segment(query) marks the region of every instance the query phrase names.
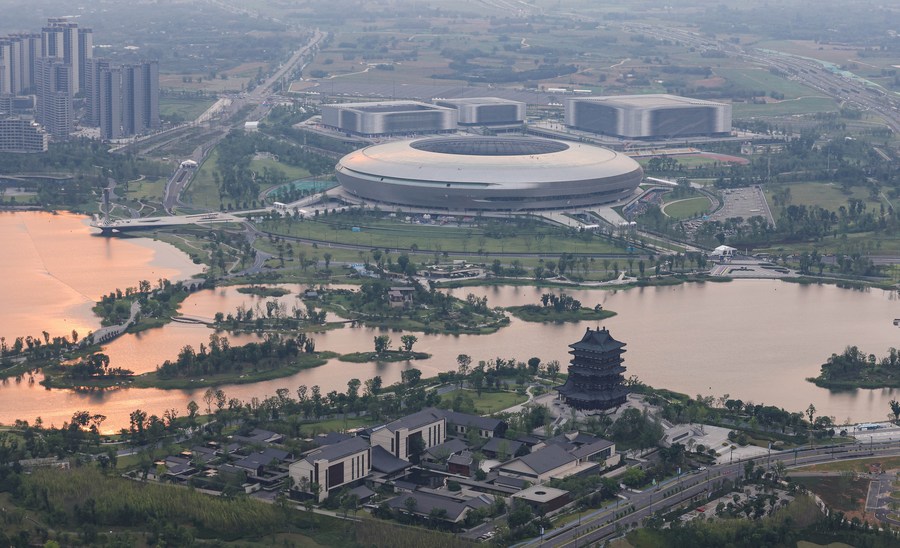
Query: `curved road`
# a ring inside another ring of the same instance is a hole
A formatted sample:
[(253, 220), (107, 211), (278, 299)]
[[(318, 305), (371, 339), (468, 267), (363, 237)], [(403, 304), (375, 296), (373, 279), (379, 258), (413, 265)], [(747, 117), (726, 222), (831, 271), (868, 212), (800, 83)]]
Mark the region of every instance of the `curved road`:
[[(605, 507), (582, 519), (581, 524), (573, 523), (551, 532), (542, 539), (537, 538), (520, 544), (519, 546), (533, 545), (563, 547), (585, 545), (606, 540), (618, 535), (627, 527), (638, 526), (655, 512), (669, 509), (697, 497), (701, 505), (724, 479), (733, 480), (742, 477), (746, 460), (728, 464), (716, 465), (703, 472), (692, 472), (643, 492), (625, 494), (628, 501), (621, 505)], [(900, 442), (889, 442), (882, 444), (852, 444), (774, 453), (770, 456), (751, 459), (757, 465), (767, 466), (780, 460), (790, 467), (831, 461), (856, 459), (874, 456), (900, 456)], [(635, 509), (617, 519), (617, 514), (626, 508)]]

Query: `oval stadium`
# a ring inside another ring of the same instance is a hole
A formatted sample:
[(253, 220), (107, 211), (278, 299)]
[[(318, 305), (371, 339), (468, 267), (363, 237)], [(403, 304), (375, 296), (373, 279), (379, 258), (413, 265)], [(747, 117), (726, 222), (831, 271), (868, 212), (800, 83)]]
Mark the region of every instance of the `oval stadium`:
[(452, 136), (397, 141), (374, 145), (346, 155), (336, 165), (336, 178), (346, 193), (362, 200), (402, 206), (447, 210), (519, 211), (565, 209), (609, 203), (630, 196), (642, 180), (643, 172), (639, 164), (626, 155), (596, 146), (545, 139), (517, 137), (466, 137)]

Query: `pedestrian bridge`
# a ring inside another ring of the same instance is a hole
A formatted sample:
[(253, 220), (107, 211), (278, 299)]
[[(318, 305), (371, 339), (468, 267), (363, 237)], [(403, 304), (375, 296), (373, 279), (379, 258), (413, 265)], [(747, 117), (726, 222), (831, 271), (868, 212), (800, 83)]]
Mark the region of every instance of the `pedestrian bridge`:
[(242, 223), (245, 219), (229, 213), (211, 213), (157, 217), (152, 217), (129, 219), (105, 219), (95, 215), (90, 224), (91, 227), (100, 229), (104, 235), (114, 232), (123, 232), (139, 230), (148, 230), (186, 225), (207, 225), (227, 223)]

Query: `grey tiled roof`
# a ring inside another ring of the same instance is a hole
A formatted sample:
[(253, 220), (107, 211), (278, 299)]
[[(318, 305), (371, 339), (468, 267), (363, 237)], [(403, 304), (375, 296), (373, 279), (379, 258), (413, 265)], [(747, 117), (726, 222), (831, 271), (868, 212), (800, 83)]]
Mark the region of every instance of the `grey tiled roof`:
[(438, 410), (444, 417), (449, 424), (452, 424), (492, 431), (496, 429), (503, 421), (493, 418), (458, 412), (450, 410)]
[(392, 432), (405, 428), (409, 430), (413, 430), (438, 421), (443, 418), (441, 411), (433, 408), (427, 408), (420, 411), (406, 416), (387, 424), (385, 427)]
[(506, 443), (506, 455), (511, 456), (515, 455), (524, 444), (518, 441), (495, 437), (490, 438), (482, 448), (482, 451), (494, 452), (495, 453), (499, 452), (502, 444)]
[(352, 438), (334, 444), (324, 446), (309, 453), (304, 459), (311, 464), (318, 460), (335, 461), (348, 456), (359, 453), (368, 449), (369, 445), (363, 438)]
[(388, 501), (388, 505), (392, 508), (404, 510), (406, 506), (406, 500), (411, 497), (416, 501), (415, 512), (424, 515), (428, 515), (435, 509), (440, 509), (446, 511), (446, 518), (451, 521), (458, 521), (467, 507), (475, 509), (489, 506), (493, 500), (489, 495), (482, 495), (469, 499), (439, 496), (435, 494), (417, 491), (410, 493), (405, 493)]
[(585, 350), (593, 352), (605, 352), (613, 350), (617, 350), (623, 348), (626, 344), (614, 339), (605, 328), (596, 330), (592, 330), (587, 328), (586, 332), (581, 340), (575, 343), (568, 345), (572, 348), (578, 350)]
[(452, 438), (443, 443), (430, 448), (425, 451), (427, 453), (436, 459), (442, 459), (459, 452), (468, 449), (467, 443), (462, 440), (456, 438)]
[(272, 448), (268, 448), (260, 452), (253, 453), (242, 459), (234, 463), (235, 466), (242, 468), (255, 470), (262, 466), (267, 466), (274, 461), (282, 462), (287, 459), (289, 452)]
[(572, 455), (578, 458), (585, 458), (600, 452), (614, 445), (613, 442), (606, 440), (600, 439), (593, 443), (586, 444), (576, 449), (569, 451)]
[(344, 433), (332, 432), (323, 434), (319, 434), (312, 439), (312, 442), (316, 445), (320, 447), (328, 445), (332, 445), (352, 438), (353, 436)]
[(390, 474), (412, 466), (412, 464), (396, 457), (380, 446), (372, 446), (371, 458), (372, 468), (377, 471), (386, 474)]
[(519, 458), (519, 460), (540, 475), (576, 460), (576, 458), (563, 448), (555, 445), (549, 445), (549, 446)]
[(448, 459), (448, 464), (455, 464), (465, 466), (470, 466), (473, 464), (474, 460), (472, 453), (468, 451), (463, 451), (462, 453), (453, 455)]

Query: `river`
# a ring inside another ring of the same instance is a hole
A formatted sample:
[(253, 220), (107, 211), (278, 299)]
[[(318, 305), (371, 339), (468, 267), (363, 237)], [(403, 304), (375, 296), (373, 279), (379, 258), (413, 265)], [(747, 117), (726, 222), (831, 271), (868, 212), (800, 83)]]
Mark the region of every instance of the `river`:
[[(892, 398), (900, 398), (899, 390), (869, 390), (830, 392), (805, 381), (830, 354), (852, 344), (879, 356), (900, 342), (900, 331), (890, 322), (900, 315), (900, 304), (896, 292), (844, 290), (833, 286), (806, 286), (766, 280), (742, 280), (729, 283), (690, 284), (622, 291), (584, 290), (566, 291), (589, 307), (599, 303), (619, 314), (601, 323), (627, 345), (626, 372), (649, 384), (687, 393), (730, 397), (802, 411), (812, 402), (820, 414), (833, 415), (838, 422), (884, 420)], [(244, 399), (273, 395), (277, 388), (319, 385), (323, 392), (345, 389), (348, 379), (381, 375), (386, 384), (397, 381), (403, 368), (418, 367), (427, 376), (455, 368), (455, 356), (466, 352), (476, 361), (502, 357), (525, 361), (532, 356), (567, 364), (567, 345), (579, 339), (591, 322), (549, 325), (529, 323), (513, 318), (509, 326), (489, 336), (418, 335), (416, 350), (431, 353), (433, 358), (409, 364), (350, 364), (332, 360), (325, 365), (285, 378), (248, 385), (222, 387), (228, 396)], [(200, 401), (204, 390), (123, 389), (85, 394), (61, 390), (48, 391), (27, 379), (11, 380), (0, 386), (0, 423), (41, 416), (46, 424), (60, 424), (82, 408), (109, 416), (103, 429), (117, 429), (127, 424), (129, 412), (137, 408), (158, 414), (171, 407), (183, 413), (188, 400)], [(211, 330), (203, 326), (172, 323), (165, 327), (119, 338), (105, 347), (113, 363), (142, 373), (175, 356), (185, 343), (197, 347), (208, 340)], [(66, 276), (71, 265), (61, 260), (54, 269), (20, 271), (9, 264), (0, 264), (0, 269), (20, 286), (39, 292), (40, 285), (33, 278), (69, 280), (63, 286), (83, 297), (133, 283), (116, 268), (98, 270), (82, 282), (97, 289), (82, 288), (79, 276)], [(167, 246), (143, 239), (104, 240), (110, 264), (126, 261), (125, 273), (143, 256), (144, 268), (173, 269), (172, 279), (189, 274), (188, 265), (173, 263), (181, 255)], [(195, 293), (184, 302), (182, 311), (189, 316), (212, 317), (217, 311), (232, 312), (239, 306), (254, 307), (265, 300), (226, 287)], [(318, 349), (343, 353), (372, 350), (376, 328), (346, 328), (313, 334)], [(490, 306), (508, 306), (538, 302), (542, 289), (509, 286), (456, 289), (452, 293), (463, 298), (468, 292), (487, 296)], [(13, 311), (36, 326), (48, 319), (90, 327), (96, 324), (84, 302), (75, 302), (55, 310), (50, 302), (40, 318), (29, 318), (28, 309)], [(77, 216), (73, 225), (66, 220), (59, 225), (73, 229), (73, 241), (60, 249), (76, 248), (74, 239), (93, 241), (89, 234), (79, 233)], [(289, 312), (302, 288), (295, 285), (283, 299)], [(29, 226), (36, 255), (43, 255), (41, 240)], [(252, 340), (254, 336), (228, 337), (234, 343)], [(55, 239), (66, 235), (49, 229), (45, 237)], [(397, 347), (402, 333), (388, 332)], [(141, 248), (140, 254), (125, 245)]]

